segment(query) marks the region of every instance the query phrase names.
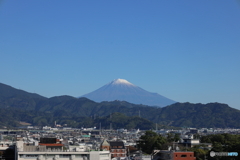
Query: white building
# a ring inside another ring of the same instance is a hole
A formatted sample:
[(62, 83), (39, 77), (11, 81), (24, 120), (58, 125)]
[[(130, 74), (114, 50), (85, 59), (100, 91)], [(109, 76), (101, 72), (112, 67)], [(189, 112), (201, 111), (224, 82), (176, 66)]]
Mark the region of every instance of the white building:
[(22, 141), (17, 141), (16, 146), (16, 160), (109, 160), (111, 159), (111, 155), (109, 151), (76, 151), (78, 150), (72, 151), (65, 151), (60, 147), (59, 149), (55, 148), (49, 148), (46, 146), (34, 145), (36, 146), (28, 146)]

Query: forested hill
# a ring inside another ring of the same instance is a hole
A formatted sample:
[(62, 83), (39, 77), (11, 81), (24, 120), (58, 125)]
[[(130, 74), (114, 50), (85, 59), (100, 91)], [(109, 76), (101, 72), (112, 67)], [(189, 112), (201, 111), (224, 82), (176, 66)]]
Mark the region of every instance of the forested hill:
[(180, 127), (215, 127), (226, 128), (224, 127), (240, 128), (240, 111), (236, 109), (232, 108), (225, 104), (215, 103), (203, 104), (181, 103), (176, 103), (166, 107), (160, 108), (141, 105), (137, 105), (122, 101), (105, 102), (97, 103), (86, 98), (77, 98), (69, 96), (59, 96), (50, 98), (46, 98), (37, 94), (29, 93), (0, 83), (0, 114), (2, 120), (0, 124), (1, 126), (17, 126), (19, 121), (29, 122), (33, 125), (47, 125), (52, 124), (56, 120), (63, 124), (67, 123), (73, 126), (80, 126), (81, 124), (92, 125), (86, 119), (95, 117), (95, 119), (107, 116), (117, 112), (122, 113), (128, 117), (139, 117), (151, 121), (152, 123), (156, 123), (164, 125), (168, 125)]

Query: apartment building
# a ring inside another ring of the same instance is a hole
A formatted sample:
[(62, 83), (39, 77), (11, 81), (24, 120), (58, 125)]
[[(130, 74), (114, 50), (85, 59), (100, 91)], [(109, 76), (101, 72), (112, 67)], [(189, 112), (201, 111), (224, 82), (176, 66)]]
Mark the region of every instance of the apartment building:
[(16, 156), (16, 160), (109, 160), (111, 159), (111, 155), (109, 151), (93, 151), (89, 150), (81, 151), (76, 151), (78, 150), (73, 151), (65, 150), (63, 145), (58, 143), (51, 143), (53, 144), (47, 143), (35, 143), (35, 145), (28, 145), (23, 142), (24, 141), (17, 141), (16, 146), (15, 152)]

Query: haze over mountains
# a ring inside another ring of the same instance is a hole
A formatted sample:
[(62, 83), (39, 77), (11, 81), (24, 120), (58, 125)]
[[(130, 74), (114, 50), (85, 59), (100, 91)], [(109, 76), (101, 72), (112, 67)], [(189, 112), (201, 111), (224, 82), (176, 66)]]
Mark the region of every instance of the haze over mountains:
[(145, 90), (131, 83), (124, 79), (116, 79), (111, 82), (92, 92), (81, 96), (81, 97), (85, 97), (92, 100), (96, 102), (109, 101), (119, 100), (120, 101), (125, 101), (136, 104), (141, 104), (151, 106), (157, 106), (162, 107), (170, 105), (175, 103), (177, 102), (156, 93), (152, 93)]

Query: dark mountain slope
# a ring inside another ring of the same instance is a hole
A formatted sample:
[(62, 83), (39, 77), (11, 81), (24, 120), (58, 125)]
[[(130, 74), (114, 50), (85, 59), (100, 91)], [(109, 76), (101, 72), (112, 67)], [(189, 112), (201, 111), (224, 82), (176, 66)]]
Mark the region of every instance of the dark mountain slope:
[(240, 127), (240, 123), (238, 123), (240, 120), (240, 111), (236, 109), (232, 108), (225, 104), (215, 103), (201, 104), (181, 103), (177, 103), (163, 108), (162, 108), (161, 112), (157, 119), (157, 121), (163, 121), (167, 122), (167, 124), (175, 126), (187, 126), (202, 127), (206, 126), (207, 127), (224, 127), (222, 128), (229, 127)]
[[(151, 107), (144, 105), (137, 105), (122, 101), (104, 102), (98, 103), (86, 98), (77, 98), (69, 96), (59, 96), (50, 98), (46, 98), (38, 95), (15, 89), (6, 85), (0, 84), (0, 111), (2, 118), (2, 125), (10, 123), (14, 126), (15, 121), (25, 121), (37, 125), (45, 125), (52, 124), (55, 119), (63, 123), (68, 123), (74, 126), (77, 126), (85, 123), (91, 125), (88, 121), (90, 117), (99, 118), (112, 114), (116, 112), (122, 113), (128, 116), (135, 116), (147, 119), (155, 123), (163, 124), (164, 125), (196, 127), (215, 127), (226, 128), (224, 127), (240, 128), (240, 111), (236, 109), (232, 108), (225, 104), (215, 103), (204, 104), (176, 103), (163, 108), (155, 107)], [(79, 123), (72, 123), (78, 119)]]
[(34, 109), (41, 100), (45, 100), (48, 99), (44, 97), (34, 93), (29, 93), (25, 91), (13, 88), (13, 87), (0, 83), (0, 107), (6, 108), (8, 107), (12, 107), (28, 109)]
[(0, 98), (4, 97), (5, 98), (17, 97), (18, 96), (32, 98), (45, 99), (45, 97), (39, 95), (34, 93), (30, 93), (19, 89), (14, 88), (8, 85), (1, 83), (0, 84)]

